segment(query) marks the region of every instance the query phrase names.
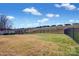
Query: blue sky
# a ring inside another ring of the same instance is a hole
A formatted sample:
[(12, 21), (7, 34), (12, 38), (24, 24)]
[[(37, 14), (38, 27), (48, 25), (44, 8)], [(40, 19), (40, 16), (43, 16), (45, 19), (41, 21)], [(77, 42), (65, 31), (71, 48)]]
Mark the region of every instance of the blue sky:
[(29, 27), (33, 27), (45, 25), (55, 25), (53, 24), (57, 25), (60, 24), (71, 23), (75, 22), (79, 23), (79, 5), (77, 2), (76, 4), (72, 3), (71, 4), (69, 3), (59, 3), (61, 4), (55, 3), (24, 3), (26, 4), (22, 3), (15, 3), (17, 4), (13, 3), (8, 3), (10, 4), (6, 3), (8, 4), (4, 3), (6, 4), (0, 4), (0, 14), (8, 15), (6, 16), (12, 21), (14, 29), (15, 28), (24, 28), (25, 26), (25, 28)]

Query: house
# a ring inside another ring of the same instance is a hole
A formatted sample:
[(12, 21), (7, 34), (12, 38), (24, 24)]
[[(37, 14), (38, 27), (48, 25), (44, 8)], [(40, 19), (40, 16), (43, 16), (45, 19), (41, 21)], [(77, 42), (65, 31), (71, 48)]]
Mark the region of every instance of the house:
[(7, 29), (5, 30), (0, 30), (0, 35), (12, 34), (15, 34), (15, 31), (11, 29)]

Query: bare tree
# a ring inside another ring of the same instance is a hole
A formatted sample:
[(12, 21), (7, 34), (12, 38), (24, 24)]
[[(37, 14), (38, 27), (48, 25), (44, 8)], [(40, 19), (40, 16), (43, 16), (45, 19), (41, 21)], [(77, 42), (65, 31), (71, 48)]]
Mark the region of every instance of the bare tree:
[(3, 30), (7, 29), (11, 29), (12, 25), (10, 21), (7, 17), (8, 16), (2, 15), (0, 15), (0, 30), (1, 30), (5, 29)]

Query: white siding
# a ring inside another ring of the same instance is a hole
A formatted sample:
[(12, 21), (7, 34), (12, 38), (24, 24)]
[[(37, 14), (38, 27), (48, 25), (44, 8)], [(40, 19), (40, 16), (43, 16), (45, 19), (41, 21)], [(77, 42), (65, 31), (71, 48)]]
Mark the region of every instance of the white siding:
[(5, 31), (0, 31), (0, 34), (11, 33), (15, 33), (15, 31), (9, 30), (3, 30)]

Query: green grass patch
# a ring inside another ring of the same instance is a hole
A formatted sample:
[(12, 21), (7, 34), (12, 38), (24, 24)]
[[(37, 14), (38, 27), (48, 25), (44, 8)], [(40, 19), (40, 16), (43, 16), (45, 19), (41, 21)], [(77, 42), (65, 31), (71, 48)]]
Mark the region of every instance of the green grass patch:
[(39, 34), (37, 35), (41, 37), (39, 38), (45, 41), (55, 42), (56, 43), (68, 45), (76, 45), (77, 43), (76, 42), (72, 40), (73, 39), (64, 34), (51, 34), (49, 33), (45, 34), (41, 33), (43, 34)]
[[(45, 33), (47, 34), (42, 33), (37, 35), (39, 36), (41, 40), (43, 40), (47, 42), (50, 42), (58, 44), (59, 47), (58, 50), (64, 52), (63, 55), (69, 55), (67, 56), (72, 55), (79, 55), (79, 46), (73, 39), (68, 36), (64, 34), (55, 34)], [(77, 46), (77, 47), (76, 48), (76, 46)]]

